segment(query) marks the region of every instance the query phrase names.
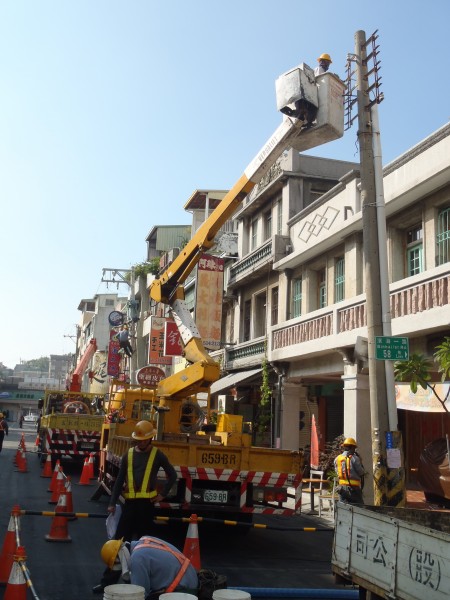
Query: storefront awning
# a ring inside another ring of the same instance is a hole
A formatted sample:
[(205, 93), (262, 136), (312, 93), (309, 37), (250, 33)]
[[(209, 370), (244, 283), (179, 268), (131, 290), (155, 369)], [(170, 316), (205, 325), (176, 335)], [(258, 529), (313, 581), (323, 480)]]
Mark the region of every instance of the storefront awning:
[(210, 390), (211, 395), (213, 394), (222, 393), (226, 390), (250, 379), (261, 373), (261, 367), (256, 369), (236, 372), (228, 375), (220, 379), (212, 384)]

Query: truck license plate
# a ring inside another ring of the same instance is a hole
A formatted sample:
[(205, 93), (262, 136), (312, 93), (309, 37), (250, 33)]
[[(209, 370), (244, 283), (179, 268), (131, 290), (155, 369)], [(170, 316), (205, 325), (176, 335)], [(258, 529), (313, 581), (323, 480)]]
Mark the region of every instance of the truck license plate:
[(86, 450), (93, 450), (95, 446), (95, 444), (90, 442), (83, 442), (80, 444), (80, 448)]
[(228, 499), (228, 492), (221, 490), (205, 490), (203, 498), (204, 502), (219, 503), (226, 503)]

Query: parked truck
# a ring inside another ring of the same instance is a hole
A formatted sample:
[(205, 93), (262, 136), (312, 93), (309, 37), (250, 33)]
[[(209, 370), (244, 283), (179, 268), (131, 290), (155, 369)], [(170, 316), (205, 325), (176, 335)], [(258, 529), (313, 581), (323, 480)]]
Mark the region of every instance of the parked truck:
[(332, 569), (338, 583), (359, 585), (359, 598), (401, 600), (445, 600), (450, 598), (450, 512), (376, 506), (361, 506), (339, 503), (336, 508), (335, 519), (335, 529), (332, 554)]
[(254, 513), (290, 514), (300, 511), (301, 497), (300, 484), (304, 458), (299, 451), (251, 447), (251, 435), (225, 418), (215, 432), (203, 431), (199, 395), (208, 397), (211, 384), (220, 378), (220, 365), (206, 352), (199, 332), (184, 301), (184, 283), (204, 253), (213, 247), (216, 233), (233, 214), (243, 200), (268, 171), (287, 147), (305, 150), (342, 136), (344, 123), (343, 99), (344, 83), (331, 72), (315, 78), (313, 70), (303, 64), (281, 76), (276, 83), (278, 109), (286, 115), (281, 124), (247, 168), (244, 173), (169, 266), (150, 286), (150, 297), (154, 302), (165, 305), (179, 329), (187, 366), (162, 380), (152, 389), (135, 387), (115, 381), (107, 405), (108, 420), (102, 428), (99, 487), (94, 496), (110, 492), (116, 476), (121, 457), (132, 443), (130, 435), (139, 419), (146, 418), (156, 423), (157, 434), (154, 444), (165, 452), (178, 474), (178, 481), (165, 503), (159, 506), (160, 512), (202, 513), (206, 512), (243, 518)]
[(73, 372), (70, 376), (67, 390), (45, 390), (44, 397), (39, 401), (40, 416), (38, 422), (38, 455), (43, 463), (50, 454), (53, 466), (58, 459), (67, 458), (81, 463), (93, 453), (96, 463), (99, 455), (101, 431), (104, 419), (103, 406), (103, 397), (96, 394), (81, 392), (83, 374), (97, 348), (96, 339), (91, 339), (85, 351)]
[(41, 415), (38, 422), (38, 455), (43, 463), (50, 454), (53, 466), (57, 460), (69, 459), (83, 463), (86, 458), (93, 454), (96, 462), (98, 462), (102, 426), (104, 421), (104, 415), (100, 408), (103, 403), (102, 398), (95, 394), (62, 390), (46, 390), (40, 404), (41, 408)]

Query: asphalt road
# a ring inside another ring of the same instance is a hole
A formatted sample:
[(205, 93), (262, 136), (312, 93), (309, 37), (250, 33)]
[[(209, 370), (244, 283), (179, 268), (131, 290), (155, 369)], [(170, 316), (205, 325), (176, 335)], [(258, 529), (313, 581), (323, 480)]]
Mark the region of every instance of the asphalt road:
[[(342, 589), (335, 586), (330, 565), (332, 538), (332, 531), (303, 532), (304, 527), (330, 528), (330, 522), (302, 514), (294, 517), (255, 517), (255, 522), (268, 524), (269, 529), (252, 529), (246, 533), (234, 527), (199, 523), (199, 537), (201, 566), (227, 576), (228, 587), (327, 589)], [(96, 488), (95, 479), (90, 487), (79, 485), (80, 469), (64, 461), (63, 469), (66, 476), (71, 477), (74, 512), (102, 515), (102, 518), (80, 518), (68, 522), (68, 534), (71, 542), (48, 542), (45, 536), (50, 533), (53, 517), (26, 515), (20, 517), (20, 542), (26, 549), (27, 562), (34, 588), (40, 600), (89, 600), (100, 597), (92, 594), (91, 589), (98, 581), (104, 567), (100, 557), (100, 548), (106, 540), (105, 524), (107, 501), (105, 495), (96, 502), (89, 501)], [(48, 503), (52, 495), (48, 491), (50, 480), (41, 476), (42, 469), (34, 447), (36, 432), (31, 426), (20, 430), (11, 429), (0, 455), (0, 542), (2, 546), (8, 527), (12, 507), (17, 504), (23, 511), (54, 511), (55, 506)], [(157, 525), (154, 534), (173, 543), (183, 550), (188, 524), (176, 523)], [(19, 472), (14, 464), (14, 460), (22, 432), (25, 436), (28, 473)], [(4, 587), (0, 587), (0, 598), (3, 598)], [(27, 600), (34, 597), (29, 589)]]

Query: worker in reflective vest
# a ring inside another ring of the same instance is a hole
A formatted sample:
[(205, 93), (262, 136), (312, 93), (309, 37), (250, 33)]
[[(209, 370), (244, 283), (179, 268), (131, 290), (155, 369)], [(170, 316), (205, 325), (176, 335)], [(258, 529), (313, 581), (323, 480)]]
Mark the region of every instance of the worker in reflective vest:
[(334, 459), (335, 469), (338, 475), (338, 492), (340, 501), (355, 504), (364, 504), (362, 492), (365, 470), (359, 457), (356, 452), (357, 444), (353, 438), (346, 438), (343, 443), (343, 452)]
[[(113, 488), (107, 512), (114, 514), (120, 494), (125, 499), (115, 535), (115, 539), (135, 540), (144, 535), (152, 533), (154, 526), (154, 504), (162, 501), (169, 493), (178, 478), (175, 470), (164, 453), (152, 445), (152, 439), (156, 432), (152, 424), (148, 421), (140, 421), (136, 425), (131, 437), (137, 441), (137, 445), (122, 456), (119, 472)], [(157, 476), (160, 469), (164, 470), (167, 478), (163, 488), (159, 493), (157, 489)]]
[[(147, 600), (157, 598), (161, 593), (182, 592), (197, 595), (198, 581), (197, 572), (188, 559), (173, 545), (159, 538), (144, 536), (138, 540), (130, 543), (119, 540), (111, 540), (105, 543), (101, 551), (102, 558), (112, 573), (116, 574), (115, 583), (119, 580), (121, 575), (124, 581), (129, 581), (133, 584), (141, 586), (145, 589), (145, 596)], [(97, 588), (103, 588), (109, 583), (105, 582)]]

